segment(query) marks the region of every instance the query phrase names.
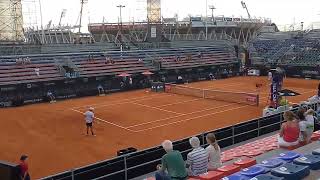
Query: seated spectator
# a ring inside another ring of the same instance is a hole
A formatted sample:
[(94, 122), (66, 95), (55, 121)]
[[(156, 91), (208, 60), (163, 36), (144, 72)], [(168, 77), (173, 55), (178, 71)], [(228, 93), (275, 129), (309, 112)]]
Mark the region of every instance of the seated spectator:
[(177, 84), (183, 84), (183, 78), (180, 74), (177, 78)]
[(186, 180), (187, 178), (187, 172), (185, 167), (185, 163), (182, 156), (180, 152), (176, 150), (173, 150), (173, 146), (171, 141), (167, 140), (165, 140), (162, 144), (162, 146), (166, 152), (166, 153), (162, 158), (162, 164), (157, 166), (158, 171), (155, 173), (156, 180)]
[(47, 93), (47, 97), (49, 98), (50, 102), (55, 102), (55, 98), (52, 92), (49, 90)]
[(186, 165), (188, 169), (188, 175), (191, 176), (198, 176), (202, 174), (207, 172), (208, 168), (208, 155), (205, 149), (200, 146), (200, 142), (199, 138), (195, 137), (191, 137), (193, 138), (190, 138), (189, 142), (193, 149), (189, 154), (188, 152), (187, 158)]
[(219, 146), (216, 140), (216, 138), (214, 134), (212, 133), (208, 133), (206, 137), (206, 140), (209, 145), (206, 149), (207, 152), (209, 157), (208, 170), (214, 170), (222, 166), (221, 157), (221, 151)]
[(31, 59), (28, 57), (27, 56), (24, 60), (25, 65), (26, 64), (30, 64), (31, 63)]
[[(299, 124), (300, 132), (300, 142), (303, 144), (307, 144), (311, 141), (311, 137), (314, 130), (314, 113), (315, 113), (313, 109), (310, 109), (304, 113), (303, 120), (300, 120)], [(305, 111), (301, 111), (302, 114)], [(299, 116), (301, 116), (300, 113)]]
[(28, 171), (28, 165), (27, 160), (28, 156), (24, 155), (23, 154), (20, 158), (19, 169), (21, 180), (29, 180), (31, 179)]
[(290, 111), (286, 111), (283, 116), (285, 121), (281, 126), (281, 127), (278, 139), (278, 143), (280, 147), (287, 147), (297, 145), (299, 142), (299, 132), (300, 134), (299, 124), (296, 118), (294, 113)]
[(40, 76), (40, 69), (41, 68), (37, 67), (34, 69), (37, 76)]

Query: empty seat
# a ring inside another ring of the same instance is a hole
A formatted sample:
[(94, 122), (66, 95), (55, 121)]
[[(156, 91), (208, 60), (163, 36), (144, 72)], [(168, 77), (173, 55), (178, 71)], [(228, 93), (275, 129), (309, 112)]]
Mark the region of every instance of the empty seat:
[(285, 178), (279, 177), (278, 177), (270, 175), (262, 174), (263, 175), (259, 175), (249, 180), (282, 180)]
[(278, 157), (278, 158), (288, 162), (291, 162), (295, 159), (301, 156), (300, 155), (300, 154), (296, 152), (292, 151), (286, 151), (288, 152), (281, 153)]
[(287, 163), (283, 165), (282, 165), (279, 167), (272, 169), (271, 172), (272, 175), (280, 177), (284, 177), (287, 180), (300, 180), (309, 175), (310, 174), (310, 170), (308, 166), (296, 165), (297, 164)]
[(252, 166), (256, 164), (256, 160), (251, 158), (242, 158), (244, 159), (240, 159), (233, 163), (236, 165), (240, 166), (242, 168), (246, 168)]
[(263, 161), (259, 164), (258, 165), (263, 167), (270, 168), (275, 168), (279, 166), (284, 164), (286, 162), (282, 160), (277, 158), (275, 158), (273, 159), (265, 160)]
[(254, 177), (258, 175), (266, 173), (265, 172), (265, 168), (264, 168), (260, 166), (253, 166), (251, 167), (242, 169), (240, 173), (243, 175), (247, 176), (248, 177)]
[(311, 170), (316, 170), (320, 169), (320, 156), (318, 155), (306, 155), (295, 159), (294, 162), (294, 164), (309, 166)]
[(312, 154), (316, 155), (320, 155), (320, 148), (319, 148), (317, 149), (316, 149), (312, 151)]
[(224, 178), (224, 174), (223, 172), (215, 171), (210, 171), (206, 173), (199, 176), (199, 179), (204, 180), (220, 180), (223, 176)]
[(225, 176), (227, 176), (235, 173), (241, 170), (241, 167), (233, 164), (229, 164), (231, 165), (226, 165), (219, 168), (216, 170), (224, 173), (225, 173)]

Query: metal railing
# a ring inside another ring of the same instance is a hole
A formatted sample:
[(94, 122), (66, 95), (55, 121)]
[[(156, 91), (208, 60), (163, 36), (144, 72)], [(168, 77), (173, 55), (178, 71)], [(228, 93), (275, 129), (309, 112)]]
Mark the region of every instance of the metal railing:
[[(71, 180), (84, 179), (82, 178), (97, 180), (108, 179), (122, 179), (126, 180), (144, 175), (155, 171), (155, 165), (161, 162), (161, 156), (165, 153), (160, 146), (148, 149), (143, 151), (131, 153), (108, 160), (89, 165), (81, 168), (75, 169), (51, 176), (43, 178), (41, 180)], [(259, 118), (236, 124), (235, 125), (211, 131), (214, 132), (218, 140), (219, 145), (224, 148), (264, 135), (274, 132), (280, 129), (283, 121), (283, 112), (266, 117)], [(188, 141), (189, 137), (184, 139), (178, 140), (173, 143), (175, 149), (180, 151), (186, 159), (186, 154), (192, 150), (192, 149)], [(157, 155), (159, 157), (145, 162), (132, 165), (132, 160), (140, 159), (151, 154)], [(122, 168), (109, 173), (107, 172), (103, 174), (97, 174), (94, 172), (100, 171), (108, 167), (118, 167), (120, 162)], [(210, 131), (196, 135), (201, 140), (201, 146), (206, 146), (205, 137)], [(313, 104), (309, 104), (308, 107), (317, 110), (317, 106), (318, 102), (314, 102)], [(148, 170), (142, 172), (140, 171), (147, 167), (152, 170), (148, 171)], [(298, 111), (298, 107), (290, 111)], [(140, 173), (136, 174), (135, 173), (138, 169)], [(185, 146), (187, 148), (181, 148), (181, 146)]]

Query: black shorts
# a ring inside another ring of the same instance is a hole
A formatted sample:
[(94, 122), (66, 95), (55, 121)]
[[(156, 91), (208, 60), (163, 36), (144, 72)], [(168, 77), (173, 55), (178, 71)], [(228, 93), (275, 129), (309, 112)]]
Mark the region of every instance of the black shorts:
[(92, 127), (92, 122), (90, 123), (86, 123), (87, 128), (88, 127)]

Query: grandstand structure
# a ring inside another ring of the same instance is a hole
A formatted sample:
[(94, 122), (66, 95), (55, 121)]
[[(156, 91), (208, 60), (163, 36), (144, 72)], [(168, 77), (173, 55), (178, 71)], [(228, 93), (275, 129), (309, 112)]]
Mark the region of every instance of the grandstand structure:
[[(189, 17), (183, 21), (179, 21), (175, 18), (165, 18), (158, 25), (160, 29), (161, 42), (193, 40), (218, 40), (227, 39), (245, 43), (256, 37), (262, 27), (266, 26), (271, 28), (271, 23), (269, 20), (261, 19), (248, 19), (240, 18), (218, 17), (211, 18), (195, 17)], [(126, 23), (122, 23), (122, 41), (133, 44), (141, 42), (146, 42), (150, 32), (148, 30), (149, 22), (128, 22)], [(120, 31), (120, 25), (117, 23), (93, 23), (88, 25), (89, 26), (89, 30), (96, 42), (113, 42), (117, 41)], [(208, 34), (206, 34), (206, 28), (208, 28)]]
[(289, 32), (265, 33), (260, 35), (257, 39), (251, 41), (249, 48), (252, 66), (260, 69), (266, 71), (264, 69), (278, 66), (282, 67), (286, 70), (288, 75), (292, 76), (301, 77), (308, 77), (319, 78), (320, 56), (320, 29), (314, 29), (316, 30)]
[[(57, 51), (50, 54), (37, 54), (0, 56), (0, 71), (1, 103), (4, 106), (13, 106), (16, 102), (16, 94), (19, 94), (23, 100), (22, 104), (33, 102), (45, 101), (45, 93), (49, 90), (54, 92), (58, 98), (64, 98), (96, 94), (95, 88), (101, 83), (107, 91), (124, 90), (120, 88), (119, 83), (122, 79), (116, 77), (122, 73), (129, 73), (135, 80), (135, 88), (147, 87), (143, 83), (146, 77), (141, 73), (148, 71), (155, 73), (154, 78), (166, 77), (167, 81), (175, 81), (177, 75), (182, 75), (184, 76), (194, 74), (198, 78), (207, 78), (209, 72), (215, 73), (218, 78), (223, 73), (220, 68), (226, 69), (234, 74), (239, 73), (239, 62), (235, 55), (233, 47), (224, 41), (218, 41), (213, 44), (206, 46), (176, 46), (176, 47), (153, 50), (111, 51), (105, 51), (99, 50), (93, 43), (92, 52), (60, 52), (57, 46)], [(91, 46), (85, 46), (87, 50)], [(35, 72), (39, 69), (39, 75)], [(79, 86), (83, 86), (83, 88), (75, 88)], [(68, 83), (68, 87), (63, 85)], [(112, 63), (108, 62), (112, 60)]]

